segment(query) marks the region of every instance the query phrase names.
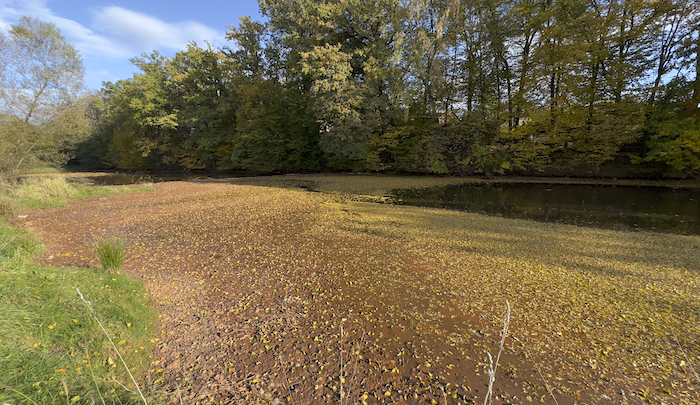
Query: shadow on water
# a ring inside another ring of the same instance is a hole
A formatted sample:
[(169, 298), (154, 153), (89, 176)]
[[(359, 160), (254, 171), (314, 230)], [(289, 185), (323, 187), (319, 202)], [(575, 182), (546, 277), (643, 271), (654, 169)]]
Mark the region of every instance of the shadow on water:
[(685, 234), (700, 234), (700, 190), (690, 189), (674, 189), (659, 187), (631, 187), (607, 186), (509, 183), (489, 183), (480, 185), (466, 184), (414, 190), (397, 190), (393, 192), (398, 204), (443, 208), (513, 218), (529, 219), (546, 222), (553, 222), (622, 230), (641, 230)]

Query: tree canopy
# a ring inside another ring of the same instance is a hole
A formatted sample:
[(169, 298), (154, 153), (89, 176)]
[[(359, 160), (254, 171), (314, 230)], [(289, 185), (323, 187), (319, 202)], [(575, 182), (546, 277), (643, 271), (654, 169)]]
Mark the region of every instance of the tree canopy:
[(244, 18), (226, 34), (231, 45), (220, 50), (193, 44), (170, 59), (155, 52), (132, 60), (140, 70), (134, 77), (106, 85), (102, 92), (105, 113), (91, 141), (97, 154), (91, 161), (117, 168), (249, 169), (267, 171), (334, 170), (377, 170), (463, 174), (493, 172), (595, 174), (614, 169), (632, 175), (696, 175), (700, 166), (700, 133), (699, 24), (698, 0), (595, 0), (411, 0), (403, 2), (384, 0), (342, 0), (308, 1), (268, 0), (259, 2), (265, 23)]

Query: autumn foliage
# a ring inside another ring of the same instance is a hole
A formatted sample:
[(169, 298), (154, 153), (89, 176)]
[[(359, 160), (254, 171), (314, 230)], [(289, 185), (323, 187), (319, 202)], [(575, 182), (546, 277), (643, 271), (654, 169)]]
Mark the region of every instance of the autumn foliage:
[(226, 34), (232, 45), (219, 49), (193, 44), (170, 59), (155, 52), (131, 60), (140, 70), (134, 77), (106, 84), (93, 106), (93, 116), (99, 117), (91, 137), (78, 146), (74, 162), (93, 167), (135, 169), (141, 168), (278, 171), (363, 170), (463, 174), (501, 172), (626, 176), (696, 175), (700, 164), (698, 107), (700, 87), (698, 73), (698, 4), (692, 0), (664, 0), (660, 2), (610, 1), (529, 1), (409, 2), (348, 0), (325, 2), (266, 1), (260, 4), (265, 24), (244, 18)]

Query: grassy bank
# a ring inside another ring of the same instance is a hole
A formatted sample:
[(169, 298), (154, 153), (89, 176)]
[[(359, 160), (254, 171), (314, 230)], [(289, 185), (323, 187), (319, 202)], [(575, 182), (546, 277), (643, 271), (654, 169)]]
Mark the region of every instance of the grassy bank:
[(119, 357), (95, 318), (78, 294), (77, 288), (91, 304), (98, 318), (135, 375), (143, 376), (150, 361), (150, 339), (157, 332), (154, 325), (155, 313), (148, 305), (142, 284), (118, 273), (109, 274), (101, 269), (70, 268), (58, 269), (36, 264), (33, 260), (43, 247), (30, 232), (13, 227), (8, 222), (26, 210), (61, 206), (72, 200), (127, 191), (126, 189), (98, 188), (70, 184), (61, 178), (47, 178), (0, 185), (0, 311), (3, 315), (0, 320), (0, 402), (12, 404), (99, 403), (135, 403), (142, 402)]
[(13, 182), (0, 182), (0, 215), (9, 220), (17, 211), (26, 210), (55, 208), (65, 206), (68, 202), (80, 200), (91, 197), (104, 196), (129, 192), (153, 190), (153, 186), (127, 187), (95, 187), (78, 183), (71, 183), (62, 174), (52, 176), (29, 176)]

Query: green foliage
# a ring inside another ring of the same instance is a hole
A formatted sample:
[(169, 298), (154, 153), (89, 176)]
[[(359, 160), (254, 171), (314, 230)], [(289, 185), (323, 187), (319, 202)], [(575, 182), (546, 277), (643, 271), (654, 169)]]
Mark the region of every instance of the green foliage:
[[(168, 59), (156, 52), (131, 60), (141, 71), (129, 79), (106, 84), (102, 96), (88, 108), (96, 119), (92, 135), (74, 152), (83, 165), (132, 169), (247, 169), (269, 171), (321, 170), (399, 170), (429, 173), (469, 173), (590, 169), (595, 172), (611, 162), (627, 162), (630, 152), (643, 156), (649, 108), (657, 104), (698, 105), (697, 16), (688, 0), (664, 0), (659, 3), (616, 1), (599, 4), (575, 0), (494, 2), (479, 0), (467, 3), (428, 1), (403, 3), (386, 0), (323, 2), (269, 0), (260, 4), (265, 24), (245, 17), (225, 35), (234, 45), (220, 50), (192, 45)], [(691, 155), (673, 158), (669, 170), (685, 165)], [(642, 165), (655, 165), (663, 161), (662, 157), (637, 160)], [(668, 150), (693, 151), (682, 142)], [(674, 80), (665, 80), (675, 66), (679, 74)], [(25, 139), (32, 139), (31, 127), (26, 129)]]
[(351, 160), (361, 160), (365, 159), (366, 144), (370, 134), (362, 122), (358, 108), (362, 102), (361, 90), (359, 84), (351, 79), (352, 73), (352, 67), (350, 63), (352, 55), (341, 51), (341, 45), (326, 45), (316, 46), (310, 51), (301, 53), (302, 61), (302, 72), (308, 75), (313, 82), (312, 89), (315, 99), (313, 106), (315, 114), (319, 119), (321, 134), (320, 143), (323, 150), (332, 156), (342, 156)]
[(436, 141), (437, 133), (441, 130), (439, 126), (431, 124), (422, 120), (414, 120), (408, 125), (400, 127), (396, 132), (388, 134), (389, 137), (395, 138), (397, 142), (394, 168), (401, 171), (429, 173), (445, 173), (447, 168), (444, 161), (445, 157), (441, 154)]
[(235, 65), (235, 70), (240, 74), (247, 77), (262, 78), (264, 71), (264, 66), (265, 62), (270, 62), (269, 58), (264, 57), (265, 51), (263, 41), (268, 33), (265, 25), (253, 21), (247, 16), (239, 17), (240, 21), (239, 27), (229, 26), (229, 31), (226, 35), (226, 39), (235, 41), (238, 48), (234, 51), (227, 49), (229, 57)]
[(116, 237), (111, 237), (104, 239), (97, 239), (94, 244), (94, 248), (97, 255), (104, 270), (110, 272), (117, 272), (121, 267), (124, 260), (126, 249), (126, 243), (124, 239)]
[[(227, 85), (231, 77), (232, 64), (226, 60), (223, 54), (209, 48), (205, 50), (191, 43), (186, 51), (180, 52), (165, 65), (170, 79), (165, 85), (169, 99), (165, 102), (171, 105), (172, 113), (169, 117), (176, 122), (175, 132), (181, 143), (171, 143), (173, 149), (177, 150), (177, 164), (188, 169), (212, 169), (217, 166), (220, 147), (232, 137), (235, 124), (235, 112), (231, 108), (231, 100), (229, 95), (233, 89)], [(164, 162), (169, 163), (164, 155)]]
[(598, 168), (604, 163), (615, 158), (621, 147), (636, 142), (642, 135), (645, 108), (642, 104), (626, 102), (616, 103), (612, 102), (588, 107), (573, 106), (536, 110), (527, 115), (524, 124), (510, 130), (504, 130), (497, 139), (501, 149), (507, 151), (509, 159), (515, 167), (522, 169), (533, 169), (541, 171), (551, 167), (560, 168), (583, 166)]
[(696, 175), (700, 169), (700, 120), (696, 117), (684, 117), (676, 112), (658, 113), (647, 129), (652, 134), (646, 144), (649, 152), (642, 158), (636, 156), (632, 162), (639, 164), (647, 162), (655, 162), (662, 163), (672, 168), (674, 172)]
[(274, 170), (293, 171), (319, 170), (321, 166), (321, 152), (318, 145), (318, 126), (313, 118), (307, 113), (305, 97), (298, 92), (266, 81), (254, 80), (251, 84), (238, 86), (236, 94), (239, 104), (235, 134), (232, 139), (232, 151), (229, 162), (231, 166), (251, 170), (270, 171)]
[(78, 92), (82, 89), (83, 70), (82, 61), (77, 51), (69, 44), (54, 25), (24, 16), (18, 24), (11, 26), (7, 34), (0, 32), (0, 173), (16, 173), (25, 172), (37, 165), (55, 165), (65, 163), (69, 157), (68, 146), (78, 138), (86, 134), (87, 122), (84, 116)]
[(149, 161), (143, 155), (139, 148), (138, 140), (133, 127), (124, 127), (123, 129), (114, 131), (109, 146), (110, 149), (118, 154), (118, 159), (115, 166), (120, 169), (132, 170), (145, 169), (150, 168)]

